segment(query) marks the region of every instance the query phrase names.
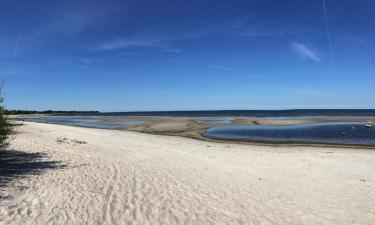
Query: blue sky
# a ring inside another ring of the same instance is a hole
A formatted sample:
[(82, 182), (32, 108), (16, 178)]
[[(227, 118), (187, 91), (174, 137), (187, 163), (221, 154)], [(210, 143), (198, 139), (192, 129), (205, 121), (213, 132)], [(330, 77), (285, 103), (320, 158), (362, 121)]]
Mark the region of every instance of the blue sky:
[(292, 0), (288, 1), (271, 0), (203, 1), (144, 1), (52, 1), (40, 0), (30, 1), (0, 0), (0, 80), (5, 81), (6, 107), (12, 109), (96, 110), (105, 111), (233, 109), (345, 108), (375, 108), (375, 2), (371, 0), (348, 1), (326, 0), (326, 18), (324, 12), (323, 1)]

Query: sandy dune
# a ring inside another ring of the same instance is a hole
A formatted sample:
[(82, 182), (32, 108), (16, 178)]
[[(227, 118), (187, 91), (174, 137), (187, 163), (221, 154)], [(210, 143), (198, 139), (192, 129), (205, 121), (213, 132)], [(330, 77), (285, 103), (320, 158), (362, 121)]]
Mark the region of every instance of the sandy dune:
[(18, 129), (19, 134), (12, 144), (11, 149), (29, 152), (43, 152), (49, 154), (47, 160), (58, 160), (65, 164), (66, 168), (48, 169), (41, 174), (11, 181), (0, 192), (0, 225), (23, 224), (99, 224), (286, 224), (290, 225), (315, 224), (375, 224), (375, 150), (304, 147), (275, 147), (212, 143), (180, 137), (159, 136), (125, 131), (91, 129), (56, 125), (26, 123)]

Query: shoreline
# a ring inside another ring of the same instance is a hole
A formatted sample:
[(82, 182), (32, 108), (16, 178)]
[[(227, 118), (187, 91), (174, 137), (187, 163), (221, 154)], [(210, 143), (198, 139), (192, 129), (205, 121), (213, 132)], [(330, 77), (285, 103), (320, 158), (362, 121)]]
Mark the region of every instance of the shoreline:
[(137, 132), (147, 134), (164, 136), (181, 137), (210, 142), (214, 143), (231, 144), (237, 144), (255, 146), (281, 147), (315, 147), (319, 148), (320, 147), (329, 148), (331, 147), (348, 149), (358, 148), (362, 148), (371, 150), (375, 150), (375, 146), (371, 145), (349, 144), (322, 143), (316, 142), (295, 142), (291, 141), (287, 142), (267, 141), (245, 141), (229, 139), (214, 139), (205, 137), (200, 132), (198, 136), (191, 136), (178, 134), (166, 133), (165, 134), (161, 133), (150, 133), (146, 132), (134, 131)]
[[(112, 130), (135, 131), (136, 132), (155, 135), (168, 136), (177, 136), (206, 141), (217, 143), (228, 143), (248, 145), (255, 145), (276, 147), (291, 146), (331, 147), (348, 148), (364, 148), (374, 150), (375, 146), (373, 145), (359, 144), (343, 144), (319, 142), (297, 141), (258, 141), (227, 139), (215, 139), (206, 137), (202, 134), (210, 128), (214, 127), (244, 125), (272, 125), (279, 126), (298, 125), (319, 123), (326, 122), (338, 122), (333, 120), (301, 120), (297, 119), (276, 121), (276, 123), (272, 120), (270, 124), (264, 117), (259, 120), (264, 122), (255, 121), (251, 118), (235, 118), (234, 122), (230, 123), (214, 124), (196, 123), (199, 118), (173, 117), (153, 117), (149, 116), (145, 124), (109, 129)], [(117, 122), (143, 120), (145, 117), (134, 116), (129, 118), (116, 118), (110, 117), (103, 120), (111, 122), (113, 121)], [(106, 128), (95, 128), (93, 127), (68, 124), (58, 124), (61, 125), (97, 129), (108, 129)], [(358, 120), (368, 120), (368, 117), (349, 117)], [(153, 129), (153, 126), (164, 125), (166, 126), (161, 129)], [(84, 118), (93, 118), (98, 119), (98, 117), (81, 117)], [(173, 126), (177, 124), (177, 129)], [(180, 127), (182, 123), (184, 125), (182, 128)], [(339, 121), (342, 122), (351, 122), (349, 121)], [(349, 118), (345, 117), (343, 118), (347, 119)]]

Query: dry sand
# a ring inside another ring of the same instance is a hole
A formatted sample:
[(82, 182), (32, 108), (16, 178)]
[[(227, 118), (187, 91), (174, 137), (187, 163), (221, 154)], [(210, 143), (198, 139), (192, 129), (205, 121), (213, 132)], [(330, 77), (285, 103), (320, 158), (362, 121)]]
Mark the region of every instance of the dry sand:
[(180, 137), (161, 136), (124, 131), (91, 129), (58, 125), (26, 123), (18, 129), (19, 135), (12, 142), (11, 149), (29, 152), (41, 152), (49, 154), (48, 161), (57, 160), (65, 164), (66, 168), (45, 170), (39, 175), (30, 175), (25, 178), (12, 180), (0, 192), (0, 225), (47, 224), (205, 224), (348, 224), (375, 224), (375, 150), (307, 147), (279, 147), (214, 143)]

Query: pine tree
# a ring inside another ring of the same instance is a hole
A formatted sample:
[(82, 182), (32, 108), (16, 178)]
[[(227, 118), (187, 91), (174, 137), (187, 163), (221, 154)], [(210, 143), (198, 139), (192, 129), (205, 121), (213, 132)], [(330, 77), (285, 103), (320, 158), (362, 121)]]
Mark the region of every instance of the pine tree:
[(3, 101), (4, 99), (2, 93), (3, 85), (1, 82), (0, 87), (0, 150), (2, 150), (9, 146), (8, 138), (11, 131), (11, 127), (9, 123), (8, 124), (7, 119), (5, 115), (5, 109), (4, 111)]

